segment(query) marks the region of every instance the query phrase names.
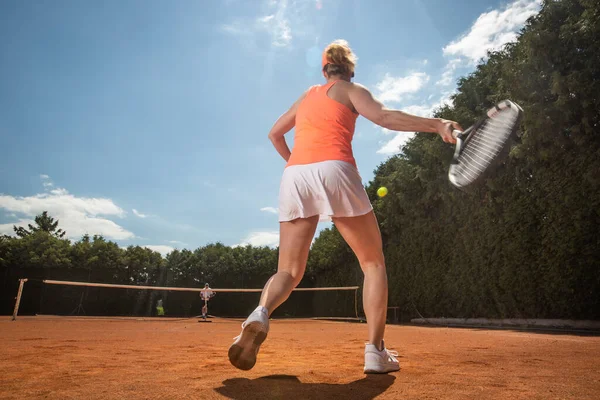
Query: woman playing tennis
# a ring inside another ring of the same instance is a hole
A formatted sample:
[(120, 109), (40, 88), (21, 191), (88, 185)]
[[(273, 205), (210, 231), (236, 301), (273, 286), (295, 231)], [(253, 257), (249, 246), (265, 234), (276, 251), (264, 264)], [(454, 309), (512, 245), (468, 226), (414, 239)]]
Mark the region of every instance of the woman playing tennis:
[[(280, 236), (278, 270), (266, 283), (258, 306), (242, 325), (242, 331), (229, 349), (229, 360), (238, 369), (249, 370), (254, 366), (259, 348), (269, 331), (269, 315), (285, 301), (301, 280), (305, 271), (310, 246), (320, 218), (331, 218), (342, 236), (355, 253), (364, 274), (363, 304), (368, 326), (368, 342), (365, 347), (364, 373), (385, 373), (399, 370), (399, 364), (393, 353), (386, 349), (383, 338), (386, 320), (388, 293), (387, 277), (379, 227), (355, 163), (351, 143), (354, 134), (356, 118), (360, 115), (389, 130), (431, 132), (439, 134), (445, 142), (454, 143), (452, 129), (463, 129), (453, 121), (418, 117), (386, 108), (364, 87), (350, 81), (354, 76), (356, 57), (346, 41), (338, 40), (326, 47), (322, 59), (322, 69), (326, 84), (311, 87), (276, 121), (269, 134), (269, 138), (278, 152), (287, 163), (280, 184), (279, 205)], [(295, 143), (291, 152), (283, 136), (295, 127)]]

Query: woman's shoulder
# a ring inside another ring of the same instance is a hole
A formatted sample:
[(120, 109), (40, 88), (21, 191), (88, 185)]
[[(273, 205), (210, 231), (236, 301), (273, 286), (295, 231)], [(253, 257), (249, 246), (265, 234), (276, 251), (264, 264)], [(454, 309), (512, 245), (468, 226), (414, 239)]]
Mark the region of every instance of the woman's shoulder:
[(355, 90), (359, 88), (363, 88), (365, 87), (360, 84), (343, 80), (338, 80), (340, 81), (336, 81), (335, 86), (340, 89), (341, 89), (346, 92), (349, 92)]

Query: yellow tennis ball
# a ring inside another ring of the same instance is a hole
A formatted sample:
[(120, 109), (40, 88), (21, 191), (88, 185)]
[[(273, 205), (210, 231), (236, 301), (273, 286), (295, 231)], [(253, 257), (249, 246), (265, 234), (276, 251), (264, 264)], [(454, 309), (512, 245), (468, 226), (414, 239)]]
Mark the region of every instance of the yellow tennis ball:
[(380, 197), (384, 197), (388, 193), (388, 189), (385, 187), (380, 187), (377, 191), (377, 195)]

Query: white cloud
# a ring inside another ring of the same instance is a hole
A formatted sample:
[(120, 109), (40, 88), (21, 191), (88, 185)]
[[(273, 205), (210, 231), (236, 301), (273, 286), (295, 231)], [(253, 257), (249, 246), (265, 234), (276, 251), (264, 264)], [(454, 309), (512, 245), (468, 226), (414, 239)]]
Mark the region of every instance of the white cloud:
[(379, 154), (390, 155), (397, 154), (401, 152), (401, 147), (409, 141), (416, 134), (413, 132), (398, 132), (395, 137), (383, 145), (377, 152)]
[(377, 93), (377, 97), (382, 103), (391, 102), (401, 102), (405, 97), (405, 96), (419, 91), (429, 80), (429, 76), (423, 72), (414, 72), (409, 75), (404, 77), (396, 77), (386, 74), (383, 80), (376, 84)]
[(274, 19), (274, 15), (270, 15), (258, 19), (260, 23), (261, 22), (264, 23), (268, 23), (270, 21)]
[(472, 67), (480, 60), (486, 58), (488, 51), (495, 51), (501, 49), (504, 45), (517, 39), (518, 32), (524, 25), (527, 19), (539, 12), (543, 0), (516, 0), (502, 8), (494, 10), (481, 14), (473, 24), (469, 31), (456, 40), (443, 47), (443, 55), (450, 58), (447, 63), (436, 85), (444, 87), (454, 84), (457, 78), (457, 69), (461, 68)]
[(176, 249), (173, 248), (173, 247), (165, 245), (145, 245), (141, 247), (143, 247), (147, 248), (153, 251), (159, 252), (162, 256), (166, 256), (166, 255)]
[(252, 232), (240, 243), (234, 246), (234, 247), (250, 245), (259, 247), (260, 246), (267, 246), (271, 247), (279, 245), (279, 232), (275, 231), (259, 231), (257, 232)]
[(30, 197), (15, 197), (7, 195), (0, 195), (0, 207), (13, 212), (34, 216), (46, 210), (51, 214), (65, 213), (65, 209), (68, 205), (68, 211), (94, 216), (101, 215), (114, 215), (119, 217), (123, 217), (125, 212), (110, 199), (102, 198), (94, 198), (76, 197), (68, 193), (66, 189), (61, 188), (53, 190), (49, 193), (38, 194)]
[(463, 63), (462, 59), (458, 58), (452, 58), (446, 65), (442, 74), (441, 78), (436, 83), (436, 85), (443, 86), (449, 86), (454, 82), (455, 78), (455, 72), (458, 67)]
[(445, 56), (462, 57), (466, 58), (472, 65), (486, 56), (486, 52), (490, 50), (498, 50), (505, 44), (516, 40), (518, 31), (522, 28), (528, 18), (538, 13), (543, 0), (517, 0), (507, 5), (503, 10), (494, 10), (481, 14), (472, 26), (468, 33), (444, 47), (443, 52)]
[[(378, 154), (391, 155), (401, 153), (401, 147), (407, 143), (416, 134), (413, 132), (398, 132), (389, 130), (385, 128), (381, 128), (382, 131), (385, 135), (396, 134), (392, 139), (385, 142), (377, 152)], [(407, 113), (424, 117), (432, 117), (433, 113), (436, 109), (445, 105), (452, 105), (452, 101), (451, 96), (454, 92), (445, 92), (440, 95), (439, 101), (428, 104), (412, 105), (400, 108), (401, 110)], [(430, 100), (431, 96), (427, 99)]]
[(245, 37), (254, 43), (257, 35), (263, 34), (267, 34), (270, 39), (271, 45), (275, 47), (288, 47), (292, 42), (293, 37), (291, 23), (292, 18), (296, 19), (300, 16), (299, 9), (306, 6), (307, 1), (293, 1), (290, 7), (287, 0), (282, 0), (278, 2), (270, 1), (263, 5), (263, 10), (266, 5), (267, 13), (254, 18), (238, 18), (230, 23), (221, 26), (221, 30), (226, 33), (237, 36)]
[(62, 188), (55, 188), (57, 189), (50, 190), (50, 194), (58, 196), (68, 195), (68, 191), (66, 189)]
[(136, 210), (137, 209), (132, 209), (133, 214), (140, 218), (145, 218), (148, 216), (145, 214), (143, 214)]
[[(432, 117), (435, 110), (445, 105), (452, 105), (452, 101), (451, 96), (454, 92), (443, 92), (437, 101), (432, 103), (427, 104), (413, 105), (402, 107), (401, 110), (407, 113), (419, 116), (426, 117)], [(433, 98), (433, 94), (427, 98), (430, 100)], [(390, 132), (383, 132), (387, 134)]]
[[(411, 105), (398, 108), (402, 111), (409, 114), (424, 117), (432, 117), (435, 109), (440, 107), (445, 104), (450, 104), (450, 100), (448, 94), (443, 94), (437, 102), (429, 103), (425, 103), (417, 105)], [(390, 130), (386, 128), (381, 128), (381, 132), (386, 135), (395, 134), (396, 136), (393, 140), (395, 139), (399, 141), (401, 139), (397, 138), (397, 131)], [(429, 99), (430, 100), (432, 96), (430, 96)]]
[(5, 235), (14, 236), (14, 231), (13, 226), (22, 227), (27, 228), (28, 224), (30, 224), (34, 225), (35, 223), (33, 219), (19, 219), (17, 222), (4, 224), (0, 224), (0, 235)]
[(184, 248), (188, 246), (188, 244), (184, 242), (176, 240), (170, 240), (166, 242), (170, 244), (176, 249), (180, 249)]
[(273, 207), (264, 207), (260, 209), (260, 211), (269, 212), (269, 213), (278, 214), (278, 209)]
[(0, 195), (0, 209), (20, 215), (20, 220), (13, 223), (0, 225), (0, 232), (12, 235), (12, 225), (25, 226), (37, 215), (47, 210), (49, 215), (59, 220), (59, 227), (66, 231), (69, 238), (78, 238), (87, 233), (91, 235), (98, 234), (110, 239), (121, 240), (134, 238), (134, 234), (105, 217), (109, 216), (123, 217), (126, 213), (110, 199), (104, 198), (98, 198), (76, 197), (63, 188), (57, 188), (48, 192), (26, 197), (18, 197), (7, 195)]
[(45, 188), (50, 188), (54, 186), (54, 185), (49, 176), (50, 175), (45, 174), (41, 174), (40, 177), (41, 180), (44, 187)]
[(287, 6), (287, 1), (282, 1), (279, 9), (276, 14), (258, 18), (257, 22), (262, 29), (266, 30), (271, 37), (271, 42), (273, 46), (280, 47), (286, 47), (292, 42), (292, 33), (289, 20), (285, 16), (285, 10)]
[(454, 91), (450, 92), (444, 92), (436, 105), (436, 107), (448, 106), (452, 107), (453, 105), (453, 99), (450, 97), (457, 93), (455, 92), (457, 91)]
[(403, 107), (401, 110), (406, 113), (423, 117), (431, 117), (434, 106), (430, 105), (409, 105), (411, 106)]

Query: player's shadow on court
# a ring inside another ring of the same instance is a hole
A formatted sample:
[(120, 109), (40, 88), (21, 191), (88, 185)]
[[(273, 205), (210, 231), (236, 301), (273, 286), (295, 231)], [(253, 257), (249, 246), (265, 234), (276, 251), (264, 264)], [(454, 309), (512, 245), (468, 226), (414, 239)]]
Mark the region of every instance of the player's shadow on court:
[(337, 399), (370, 400), (383, 393), (393, 384), (396, 378), (392, 375), (368, 375), (362, 379), (345, 384), (315, 383), (302, 383), (297, 376), (289, 375), (271, 375), (255, 379), (239, 378), (228, 379), (222, 382), (223, 386), (216, 388), (216, 392), (231, 399), (303, 399)]

